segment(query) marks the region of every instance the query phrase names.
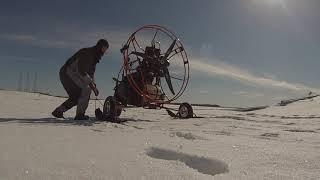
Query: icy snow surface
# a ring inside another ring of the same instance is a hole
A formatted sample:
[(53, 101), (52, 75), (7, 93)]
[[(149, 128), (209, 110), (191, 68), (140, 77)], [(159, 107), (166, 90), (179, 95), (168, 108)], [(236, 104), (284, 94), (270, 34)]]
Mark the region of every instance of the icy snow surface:
[(65, 99), (37, 94), (9, 91), (0, 91), (0, 179), (10, 180), (15, 179), (77, 180), (122, 179), (134, 180), (147, 179), (255, 179), (320, 179), (320, 97), (303, 101), (299, 101), (285, 106), (272, 106), (266, 109), (249, 112), (239, 112), (227, 110), (223, 108), (194, 107), (194, 112), (201, 118), (187, 119), (175, 119), (167, 115), (166, 110), (157, 110), (138, 108), (130, 108), (121, 114), (121, 124), (94, 121), (95, 102), (91, 100), (87, 114), (91, 117), (90, 121), (74, 121), (75, 108), (65, 114), (66, 120), (52, 118), (51, 111)]

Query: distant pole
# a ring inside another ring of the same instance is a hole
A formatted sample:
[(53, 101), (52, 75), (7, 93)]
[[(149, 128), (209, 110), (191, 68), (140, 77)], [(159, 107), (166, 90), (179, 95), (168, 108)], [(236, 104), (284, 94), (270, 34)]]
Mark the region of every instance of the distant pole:
[(30, 85), (29, 72), (27, 72), (26, 78), (26, 82), (25, 91), (28, 92), (30, 91)]
[(22, 72), (19, 73), (18, 85), (18, 89), (16, 90), (21, 91), (22, 91), (22, 82), (23, 76)]
[(34, 93), (37, 92), (37, 72), (35, 72), (34, 80), (33, 87), (33, 91)]

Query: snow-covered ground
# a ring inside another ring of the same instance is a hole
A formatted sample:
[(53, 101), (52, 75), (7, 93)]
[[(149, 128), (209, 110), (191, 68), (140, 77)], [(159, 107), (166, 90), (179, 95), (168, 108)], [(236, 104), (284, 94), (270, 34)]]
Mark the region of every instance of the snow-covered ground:
[(175, 119), (168, 116), (165, 110), (154, 110), (138, 108), (131, 108), (122, 113), (121, 118), (123, 123), (119, 124), (104, 122), (94, 122), (94, 100), (90, 104), (87, 114), (92, 117), (91, 121), (73, 121), (74, 109), (66, 113), (67, 120), (51, 118), (51, 111), (65, 99), (60, 98), (28, 93), (9, 91), (0, 91), (0, 179), (8, 180), (15, 179), (45, 179), (74, 180), (121, 179), (160, 179), (263, 179), (320, 179), (320, 97), (290, 104), (286, 106), (274, 106), (261, 110), (249, 112), (239, 112), (218, 108), (194, 107), (196, 115), (204, 118), (184, 119)]

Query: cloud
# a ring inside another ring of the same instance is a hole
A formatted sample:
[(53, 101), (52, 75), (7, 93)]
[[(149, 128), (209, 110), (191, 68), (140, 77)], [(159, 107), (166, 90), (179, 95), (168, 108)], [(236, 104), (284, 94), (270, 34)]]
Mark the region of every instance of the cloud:
[[(85, 27), (77, 25), (60, 24), (53, 29), (48, 29), (45, 31), (34, 33), (30, 33), (0, 32), (0, 39), (8, 40), (35, 46), (39, 47), (54, 48), (69, 48), (76, 49), (90, 46), (95, 45), (98, 39), (104, 38), (108, 40), (110, 45), (109, 51), (119, 53), (121, 48), (127, 41), (131, 34), (137, 30), (137, 27), (132, 28), (128, 27), (108, 26), (104, 26), (102, 25), (94, 27), (91, 26)], [(153, 37), (156, 31), (152, 29), (145, 29), (135, 34), (136, 40), (142, 47), (149, 46)], [(157, 35), (158, 40), (161, 41), (161, 48), (167, 48), (172, 42), (169, 36), (165, 33), (158, 32)]]
[(0, 34), (0, 38), (3, 39), (11, 40), (20, 41), (35, 41), (36, 39), (35, 37), (31, 35), (17, 34), (3, 33), (5, 34)]
[(242, 97), (252, 98), (262, 97), (266, 96), (262, 93), (256, 93), (244, 91), (238, 91), (236, 92), (232, 92), (233, 95), (244, 96)]
[(15, 41), (20, 43), (24, 43), (32, 45), (41, 47), (60, 48), (66, 48), (74, 47), (75, 45), (75, 44), (69, 41), (65, 40), (58, 40), (63, 38), (59, 37), (57, 37), (55, 38), (49, 35), (46, 37), (39, 36), (28, 34), (22, 34), (6, 33), (2, 33), (4, 34), (0, 34), (0, 39)]
[(20, 43), (28, 44), (39, 47), (54, 48), (70, 48), (75, 49), (94, 45), (98, 39), (103, 38), (109, 39), (110, 47), (110, 52), (120, 52), (119, 50), (129, 37), (130, 31), (134, 30), (121, 29), (111, 26), (107, 26), (92, 28), (77, 27), (75, 26), (62, 25), (53, 30), (49, 30), (44, 34), (32, 34), (10, 33), (0, 33), (0, 39), (8, 40), (13, 41)]
[(32, 57), (18, 56), (14, 56), (0, 55), (0, 62), (10, 62), (23, 63), (27, 63), (44, 64), (54, 64), (54, 62), (52, 61), (45, 61), (42, 59)]
[(305, 85), (296, 83), (292, 83), (273, 78), (275, 76), (269, 77), (271, 76), (264, 77), (256, 75), (252, 73), (247, 70), (225, 63), (216, 59), (210, 61), (209, 59), (205, 58), (191, 58), (192, 60), (190, 61), (191, 71), (196, 71), (200, 72), (205, 73), (211, 76), (216, 76), (225, 77), (240, 81), (240, 82), (255, 86), (257, 85), (265, 87), (274, 88), (279, 88), (297, 91), (311, 91), (315, 92), (320, 93), (320, 89), (309, 87)]
[(275, 97), (272, 97), (272, 100), (279, 101), (287, 99), (289, 99), (289, 97), (285, 96), (279, 96)]
[(210, 92), (206, 90), (200, 90), (199, 93), (202, 94), (208, 94)]

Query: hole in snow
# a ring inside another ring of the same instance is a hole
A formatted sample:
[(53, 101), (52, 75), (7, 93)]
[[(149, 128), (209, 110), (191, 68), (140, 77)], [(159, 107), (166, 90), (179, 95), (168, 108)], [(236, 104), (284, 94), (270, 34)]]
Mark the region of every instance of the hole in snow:
[(225, 163), (219, 160), (202, 157), (199, 157), (195, 155), (191, 155), (175, 151), (158, 148), (153, 147), (147, 150), (147, 155), (153, 158), (167, 160), (171, 160), (180, 161), (184, 163), (191, 168), (195, 169), (196, 170), (201, 173), (210, 175), (214, 176), (214, 175), (228, 172), (228, 165)]

